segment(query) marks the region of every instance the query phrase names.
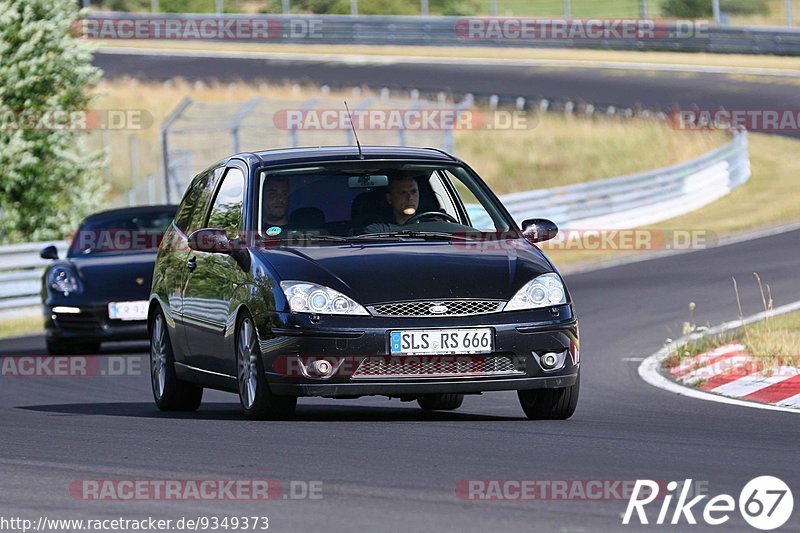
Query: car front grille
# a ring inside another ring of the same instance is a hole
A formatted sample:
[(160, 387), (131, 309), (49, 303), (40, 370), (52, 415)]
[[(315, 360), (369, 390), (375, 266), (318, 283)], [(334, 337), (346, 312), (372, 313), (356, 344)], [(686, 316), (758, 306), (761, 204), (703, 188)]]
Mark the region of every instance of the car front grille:
[(93, 314), (85, 313), (79, 314), (58, 314), (55, 321), (58, 326), (65, 329), (76, 330), (93, 330), (100, 329), (101, 325), (98, 319)]
[(384, 317), (443, 317), (468, 316), (499, 312), (504, 302), (493, 300), (427, 300), (421, 301), (393, 302), (375, 305), (369, 308), (373, 315)]
[(468, 356), (401, 356), (369, 357), (363, 360), (351, 377), (354, 379), (395, 378), (448, 378), (508, 375), (517, 375), (525, 373), (525, 363), (523, 358), (510, 355), (478, 356)]

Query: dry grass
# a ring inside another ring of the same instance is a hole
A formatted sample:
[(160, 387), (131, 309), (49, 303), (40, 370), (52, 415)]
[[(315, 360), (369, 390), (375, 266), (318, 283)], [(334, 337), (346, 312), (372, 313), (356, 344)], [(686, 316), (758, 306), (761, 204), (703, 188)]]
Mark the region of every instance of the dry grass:
[(36, 316), (13, 318), (4, 318), (0, 319), (0, 339), (39, 333), (43, 332), (43, 317), (36, 314)]
[[(699, 155), (726, 142), (722, 133), (700, 133), (690, 142), (686, 142), (686, 133), (669, 128), (664, 122), (655, 119), (589, 118), (550, 113), (531, 118), (532, 129), (460, 131), (456, 133), (456, 154), (473, 164), (498, 193), (502, 193), (581, 182), (646, 170), (680, 162)], [(139, 161), (139, 179), (148, 175), (160, 176), (161, 147), (157, 128), (186, 95), (199, 102), (241, 103), (258, 96), (285, 102), (294, 102), (293, 106), (319, 94), (317, 87), (257, 85), (240, 83), (228, 84), (190, 83), (178, 80), (164, 83), (143, 83), (134, 79), (103, 82), (97, 89), (96, 107), (102, 109), (141, 109), (150, 114), (153, 120), (151, 127), (142, 131), (108, 132), (108, 143), (111, 153), (110, 180), (116, 194), (125, 193), (133, 184), (130, 160), (130, 136), (138, 139)], [(350, 90), (328, 94), (330, 105), (340, 106), (343, 99), (354, 101), (368, 95), (363, 91), (356, 96)], [(101, 146), (102, 136), (96, 132), (91, 139), (94, 147)], [(362, 144), (370, 143), (370, 132), (361, 132)], [(209, 154), (205, 164), (210, 164), (223, 155)], [(394, 136), (386, 136), (388, 142), (395, 143)], [(276, 147), (266, 143), (259, 148)]]
[(727, 142), (727, 137), (719, 132), (699, 134), (688, 142), (685, 132), (673, 129), (657, 119), (590, 118), (549, 113), (539, 115), (536, 127), (530, 130), (512, 131), (493, 131), (483, 130), (459, 133), (456, 137), (456, 153), (473, 166), (498, 194), (570, 184), (624, 175), (653, 169), (685, 161), (703, 154)]

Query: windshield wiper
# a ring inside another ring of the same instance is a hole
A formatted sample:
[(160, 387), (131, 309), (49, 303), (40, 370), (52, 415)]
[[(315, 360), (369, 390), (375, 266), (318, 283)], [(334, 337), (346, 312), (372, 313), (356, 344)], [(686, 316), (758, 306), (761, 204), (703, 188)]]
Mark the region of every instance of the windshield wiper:
[(363, 234), (350, 238), (353, 240), (363, 240), (385, 238), (397, 238), (404, 237), (441, 240), (471, 240), (467, 236), (443, 232), (405, 230), (390, 232), (380, 232)]

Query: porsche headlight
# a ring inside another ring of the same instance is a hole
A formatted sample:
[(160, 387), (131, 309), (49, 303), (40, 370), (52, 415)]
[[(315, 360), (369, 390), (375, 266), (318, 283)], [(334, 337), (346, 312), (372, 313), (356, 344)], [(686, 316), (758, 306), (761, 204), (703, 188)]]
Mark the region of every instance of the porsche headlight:
[(292, 281), (282, 281), (280, 285), (285, 294), (292, 312), (334, 315), (355, 315), (370, 316), (365, 308), (350, 298), (330, 288), (306, 282)]
[(547, 273), (537, 277), (523, 286), (505, 306), (504, 311), (508, 311), (548, 307), (567, 303), (566, 300), (566, 293), (563, 283), (557, 273)]
[(55, 292), (61, 293), (65, 296), (74, 293), (81, 293), (81, 286), (77, 277), (73, 270), (67, 267), (54, 267), (49, 273), (47, 283), (48, 287)]

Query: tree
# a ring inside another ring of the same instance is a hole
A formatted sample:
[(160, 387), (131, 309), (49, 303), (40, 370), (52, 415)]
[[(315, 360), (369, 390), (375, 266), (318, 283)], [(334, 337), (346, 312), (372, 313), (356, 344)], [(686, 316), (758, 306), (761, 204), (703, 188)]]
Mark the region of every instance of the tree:
[[(62, 238), (75, 228), (80, 219), (94, 210), (104, 201), (107, 190), (101, 176), (102, 153), (88, 153), (84, 145), (86, 133), (81, 125), (80, 113), (86, 110), (91, 102), (90, 90), (100, 79), (101, 71), (91, 64), (91, 50), (70, 33), (79, 14), (75, 0), (0, 0), (0, 243)], [(75, 122), (59, 120), (65, 112), (74, 112)], [(49, 116), (47, 123), (38, 120)]]

